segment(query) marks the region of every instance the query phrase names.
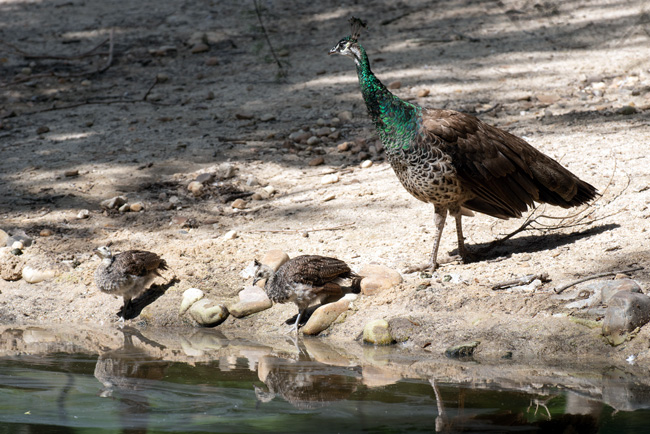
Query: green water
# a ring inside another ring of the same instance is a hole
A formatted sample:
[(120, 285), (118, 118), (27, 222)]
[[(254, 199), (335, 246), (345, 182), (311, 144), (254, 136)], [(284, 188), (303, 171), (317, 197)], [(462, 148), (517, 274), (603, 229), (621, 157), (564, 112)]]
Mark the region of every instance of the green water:
[(321, 341), (310, 354), (309, 345), (291, 351), (291, 346), (280, 349), (250, 342), (230, 342), (221, 336), (216, 350), (214, 343), (204, 348), (166, 345), (147, 340), (141, 341), (125, 335), (124, 343), (116, 348), (105, 348), (98, 354), (80, 350), (81, 345), (48, 343), (14, 344), (11, 351), (0, 352), (0, 433), (156, 433), (160, 432), (201, 433), (307, 432), (314, 433), (358, 432), (379, 433), (415, 432), (632, 433), (650, 432), (650, 388), (637, 378), (619, 369), (579, 374), (585, 377), (545, 384), (506, 378), (504, 371), (498, 380), (482, 374), (488, 368), (472, 362), (450, 362), (446, 365), (432, 364), (433, 372), (442, 365), (444, 372), (473, 372), (471, 381), (452, 382), (448, 373), (435, 378), (423, 368), (409, 369), (416, 361), (402, 362), (390, 360), (391, 352), (371, 353), (369, 359), (335, 358), (329, 352), (324, 356)]

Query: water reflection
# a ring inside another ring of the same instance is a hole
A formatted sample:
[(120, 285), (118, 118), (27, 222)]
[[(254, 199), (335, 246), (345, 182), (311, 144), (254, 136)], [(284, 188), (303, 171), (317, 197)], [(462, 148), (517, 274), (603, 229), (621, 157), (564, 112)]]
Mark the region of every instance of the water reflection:
[(148, 417), (150, 410), (150, 405), (147, 393), (142, 393), (153, 386), (154, 382), (162, 380), (170, 363), (162, 361), (160, 357), (153, 357), (146, 349), (134, 345), (133, 338), (137, 339), (141, 345), (165, 350), (164, 346), (144, 337), (138, 330), (132, 327), (124, 327), (121, 331), (123, 335), (123, 345), (117, 349), (106, 351), (99, 355), (94, 371), (94, 376), (103, 386), (99, 396), (117, 400), (119, 404), (118, 408), (120, 423), (125, 433), (147, 433)]
[(496, 365), (467, 363), (415, 353), (404, 347), (372, 348), (355, 343), (333, 344), (321, 339), (305, 339), (295, 342), (282, 338), (261, 344), (246, 338), (225, 335), (214, 329), (159, 330), (130, 328), (103, 330), (82, 330), (8, 327), (0, 329), (0, 432), (40, 432), (42, 427), (56, 428), (60, 433), (105, 429), (114, 432), (252, 432), (261, 431), (306, 432), (360, 431), (487, 432), (522, 431), (549, 432), (638, 432), (650, 427), (650, 378), (636, 367), (605, 367), (595, 370), (582, 367), (530, 367), (509, 361)]

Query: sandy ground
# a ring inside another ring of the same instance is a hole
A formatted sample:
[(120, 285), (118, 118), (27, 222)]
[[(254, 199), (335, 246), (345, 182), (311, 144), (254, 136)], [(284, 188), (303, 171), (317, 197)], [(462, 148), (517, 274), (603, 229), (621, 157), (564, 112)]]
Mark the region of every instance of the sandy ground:
[[(347, 316), (324, 334), (334, 341), (356, 339), (368, 319), (406, 317), (413, 325), (410, 342), (416, 347), (435, 352), (465, 340), (481, 339), (480, 353), (496, 358), (511, 350), (516, 358), (609, 358), (621, 361), (633, 353), (639, 362), (650, 362), (648, 329), (622, 347), (610, 348), (595, 330), (575, 323), (552, 288), (588, 275), (648, 265), (647, 233), (650, 193), (647, 138), (650, 133), (650, 12), (645, 1), (541, 2), (503, 0), (498, 2), (368, 2), (264, 2), (262, 14), (269, 38), (287, 76), (281, 79), (251, 2), (209, 1), (129, 2), (69, 1), (33, 2), (0, 0), (0, 228), (11, 234), (23, 230), (34, 242), (18, 257), (2, 251), (3, 278), (26, 264), (56, 270), (57, 277), (40, 283), (0, 280), (0, 324), (80, 323), (113, 326), (122, 300), (98, 292), (91, 277), (98, 263), (91, 250), (112, 240), (115, 250), (146, 249), (162, 254), (180, 281), (130, 323), (139, 326), (195, 326), (190, 318), (177, 316), (182, 291), (197, 286), (217, 300), (231, 302), (247, 282), (239, 274), (252, 259), (278, 248), (293, 256), (308, 253), (338, 256), (356, 269), (370, 262), (400, 270), (426, 259), (432, 245), (433, 208), (412, 198), (400, 185), (382, 154), (359, 92), (354, 66), (349, 59), (327, 56), (327, 50), (348, 33), (347, 17), (360, 15), (371, 27), (362, 40), (377, 76), (385, 82), (401, 81), (395, 94), (424, 106), (462, 110), (522, 137), (598, 188), (603, 195), (588, 211), (570, 220), (539, 219), (540, 224), (571, 226), (552, 230), (525, 230), (472, 264), (446, 264), (431, 278), (404, 274), (404, 283), (377, 296), (361, 296)], [(219, 327), (241, 333), (281, 334), (287, 328), (282, 322), (296, 312), (294, 305), (280, 305), (242, 320), (231, 318)], [(519, 227), (524, 220), (500, 221), (481, 215), (464, 220), (468, 248), (476, 250)], [(551, 281), (532, 292), (492, 291), (493, 284), (531, 273), (548, 273)], [(227, 162), (236, 169), (233, 177), (208, 184), (197, 197), (186, 186), (200, 174), (216, 171)], [(121, 194), (144, 208), (139, 212), (104, 211), (99, 203)], [(441, 257), (457, 248), (453, 225), (448, 223), (442, 242)], [(113, 30), (112, 57), (107, 41), (97, 51), (103, 55), (78, 57), (108, 38)], [(646, 291), (650, 276), (644, 269), (632, 275)], [(575, 211), (545, 208), (544, 215), (571, 216)], [(236, 196), (246, 201), (244, 210), (231, 207)], [(324, 175), (337, 174), (339, 182), (323, 184)], [(361, 168), (363, 160), (372, 160), (372, 167)], [(82, 210), (89, 210), (88, 218), (77, 218)], [(570, 289), (579, 298), (581, 285)], [(324, 164), (309, 165), (320, 156)], [(236, 238), (223, 237), (234, 229)], [(338, 147), (350, 141), (349, 151)]]

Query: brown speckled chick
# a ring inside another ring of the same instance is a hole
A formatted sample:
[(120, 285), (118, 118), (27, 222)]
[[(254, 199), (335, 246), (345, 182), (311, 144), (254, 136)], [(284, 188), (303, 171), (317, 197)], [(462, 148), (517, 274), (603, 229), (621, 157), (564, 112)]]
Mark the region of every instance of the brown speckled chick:
[(343, 287), (351, 287), (353, 291), (358, 292), (360, 279), (344, 261), (334, 258), (315, 255), (302, 255), (289, 260), (285, 263), (275, 272), (268, 266), (255, 261), (256, 267), (253, 284), (263, 279), (267, 279), (265, 285), (265, 290), (270, 299), (275, 303), (293, 302), (299, 307), (299, 313), (293, 328), (297, 330), (301, 318), (311, 303), (317, 300), (322, 301), (329, 296), (343, 295)]
[(131, 304), (131, 300), (141, 294), (157, 276), (161, 276), (158, 270), (168, 270), (166, 262), (155, 253), (139, 250), (131, 250), (113, 255), (108, 245), (93, 250), (102, 260), (94, 275), (97, 287), (104, 293), (123, 296), (124, 304), (120, 315), (123, 320)]

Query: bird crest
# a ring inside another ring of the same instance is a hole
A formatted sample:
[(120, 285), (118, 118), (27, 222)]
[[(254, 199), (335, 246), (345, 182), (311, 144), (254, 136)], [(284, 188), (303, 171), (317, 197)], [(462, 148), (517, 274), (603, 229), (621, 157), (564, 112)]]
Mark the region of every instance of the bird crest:
[(362, 29), (367, 28), (367, 26), (365, 22), (360, 19), (355, 17), (350, 17), (349, 22), (351, 26), (351, 36), (349, 37), (355, 41), (357, 41), (360, 36), (361, 32)]

